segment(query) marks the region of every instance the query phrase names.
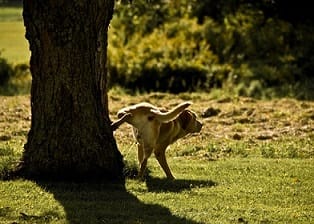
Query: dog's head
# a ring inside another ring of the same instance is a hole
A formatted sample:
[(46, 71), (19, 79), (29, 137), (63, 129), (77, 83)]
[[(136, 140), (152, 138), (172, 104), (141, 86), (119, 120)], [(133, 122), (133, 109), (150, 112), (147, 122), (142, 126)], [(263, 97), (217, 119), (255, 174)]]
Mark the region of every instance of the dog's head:
[(198, 122), (197, 118), (196, 113), (190, 110), (185, 110), (179, 115), (179, 119), (181, 124), (182, 129), (187, 133), (197, 133), (201, 131), (203, 125), (199, 120)]

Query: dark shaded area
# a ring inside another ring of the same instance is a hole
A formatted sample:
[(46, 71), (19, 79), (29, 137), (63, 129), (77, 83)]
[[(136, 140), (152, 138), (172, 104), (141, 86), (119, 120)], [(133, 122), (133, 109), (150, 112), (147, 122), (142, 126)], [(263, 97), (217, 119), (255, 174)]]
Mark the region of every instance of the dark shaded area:
[[(124, 180), (110, 180), (98, 179), (80, 180), (70, 176), (67, 180), (55, 179), (51, 179), (54, 178), (48, 175), (46, 179), (34, 180), (42, 189), (53, 194), (55, 199), (61, 204), (65, 211), (68, 223), (82, 223), (86, 224), (91, 223), (95, 224), (100, 223), (108, 223), (112, 224), (119, 223), (143, 223), (147, 224), (160, 223), (201, 224), (202, 223), (173, 215), (168, 208), (157, 204), (149, 204), (141, 202), (136, 196), (127, 191)], [(194, 188), (207, 187), (212, 187), (218, 185), (210, 180), (206, 181), (178, 179), (180, 180), (171, 180), (151, 177), (148, 170), (146, 174), (146, 184), (149, 192), (180, 192), (186, 190), (188, 191)], [(20, 213), (20, 217), (21, 221), (34, 222), (49, 222), (60, 218), (58, 212), (49, 211), (40, 215), (35, 215), (27, 213)], [(134, 178), (137, 172), (133, 166), (127, 165), (125, 169), (125, 174), (127, 178)], [(12, 172), (2, 177), (2, 180), (13, 180), (22, 177)], [(7, 216), (13, 212), (8, 208), (0, 208), (0, 215)]]
[(155, 204), (146, 204), (142, 202), (126, 190), (123, 183), (119, 183), (109, 184), (104, 182), (82, 183), (45, 182), (38, 182), (38, 185), (50, 192), (54, 194), (55, 199), (58, 200), (65, 210), (68, 222), (71, 223), (108, 223), (112, 224), (117, 223), (130, 223), (143, 223), (147, 224), (152, 223), (176, 223), (197, 224), (198, 222), (175, 216), (170, 212), (168, 208)]
[(186, 190), (190, 190), (194, 188), (207, 187), (212, 187), (217, 185), (218, 184), (210, 180), (202, 181), (204, 180), (190, 180), (180, 179), (172, 180), (157, 178), (152, 177), (148, 177), (146, 183), (149, 191), (156, 192), (180, 192)]
[(306, 0), (296, 1), (278, 0), (274, 0), (275, 6), (279, 17), (294, 24), (301, 23), (305, 23), (313, 25), (314, 19), (313, 9), (312, 2)]
[(200, 1), (198, 0), (193, 2), (194, 6), (192, 11), (192, 15), (197, 17), (199, 22), (202, 23), (206, 17), (211, 17), (217, 21), (222, 22), (225, 15), (235, 13), (241, 6), (245, 5), (245, 6), (261, 10), (267, 18), (272, 17), (277, 17), (283, 20), (296, 24), (302, 23), (313, 24), (314, 18), (311, 1), (303, 0), (299, 1), (281, 0), (226, 0), (202, 0)]
[(18, 7), (22, 6), (23, 2), (23, 0), (0, 0), (0, 7), (3, 6), (10, 7), (10, 6), (14, 7)]

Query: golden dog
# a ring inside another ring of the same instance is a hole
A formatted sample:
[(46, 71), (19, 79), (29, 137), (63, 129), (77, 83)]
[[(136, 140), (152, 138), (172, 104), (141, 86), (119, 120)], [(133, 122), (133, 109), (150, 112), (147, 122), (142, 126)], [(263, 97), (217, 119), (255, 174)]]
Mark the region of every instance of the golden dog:
[(190, 133), (200, 132), (202, 127), (202, 123), (198, 121), (194, 112), (186, 109), (192, 103), (188, 102), (184, 102), (169, 111), (160, 110), (160, 109), (148, 103), (141, 103), (124, 108), (118, 111), (118, 120), (111, 125), (113, 130), (117, 129), (123, 122), (127, 122), (133, 126), (133, 130), (134, 136), (138, 144), (138, 157), (140, 169), (138, 177), (142, 178), (147, 165), (147, 160), (154, 151), (154, 153), (160, 165), (166, 174), (167, 178), (174, 179), (174, 177), (171, 172), (166, 159), (165, 152), (167, 147), (178, 139), (183, 137)]

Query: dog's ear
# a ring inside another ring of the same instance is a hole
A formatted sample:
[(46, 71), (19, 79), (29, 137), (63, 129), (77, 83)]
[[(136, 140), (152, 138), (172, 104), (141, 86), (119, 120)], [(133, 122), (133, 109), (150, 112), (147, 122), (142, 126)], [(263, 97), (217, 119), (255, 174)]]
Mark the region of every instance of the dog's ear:
[(186, 130), (190, 122), (192, 117), (191, 113), (188, 110), (184, 110), (180, 115), (179, 117), (181, 122), (181, 126), (183, 130)]

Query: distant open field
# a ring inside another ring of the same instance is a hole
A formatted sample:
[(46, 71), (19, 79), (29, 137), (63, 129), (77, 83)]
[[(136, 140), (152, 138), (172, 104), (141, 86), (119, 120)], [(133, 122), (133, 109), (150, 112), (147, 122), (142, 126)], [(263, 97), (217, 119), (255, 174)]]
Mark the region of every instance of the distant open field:
[(11, 63), (24, 63), (29, 61), (30, 54), (27, 41), (25, 38), (25, 30), (22, 18), (22, 9), (13, 7), (0, 7), (0, 48), (1, 56), (7, 59)]
[[(195, 224), (220, 223), (298, 223), (310, 224), (314, 222), (314, 102), (280, 99), (268, 101), (255, 100), (250, 98), (226, 97), (221, 95), (217, 98), (207, 94), (182, 94), (174, 95), (158, 93), (130, 96), (113, 89), (109, 94), (111, 120), (116, 119), (116, 111), (129, 104), (145, 101), (168, 108), (186, 100), (193, 101), (191, 107), (199, 116), (204, 125), (201, 133), (180, 139), (167, 150), (169, 165), (178, 180), (172, 181), (166, 180), (164, 174), (152, 155), (148, 163), (149, 177), (143, 182), (128, 178), (124, 186), (102, 183), (75, 183), (30, 181), (22, 179), (7, 181), (0, 181), (0, 223), (62, 223), (128, 223), (132, 224), (179, 223)], [(0, 173), (17, 163), (20, 158), (30, 125), (30, 116), (29, 95), (12, 97), (0, 97)], [(124, 124), (114, 133), (120, 150), (128, 164), (136, 164), (136, 148), (133, 141), (130, 126)]]

